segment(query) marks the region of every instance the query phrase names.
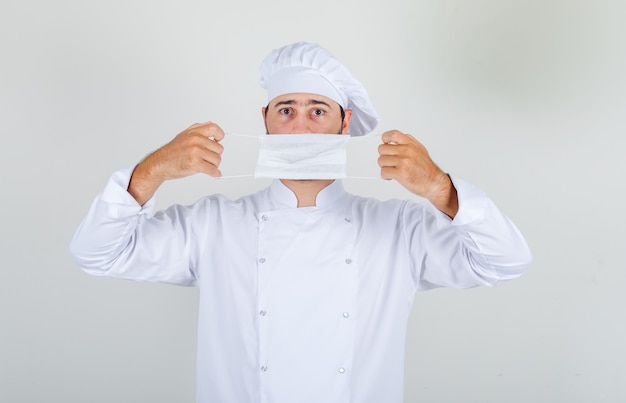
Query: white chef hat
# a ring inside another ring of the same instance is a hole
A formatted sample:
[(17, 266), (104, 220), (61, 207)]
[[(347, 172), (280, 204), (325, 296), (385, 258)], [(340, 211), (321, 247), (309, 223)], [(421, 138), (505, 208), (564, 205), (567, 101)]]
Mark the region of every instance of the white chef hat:
[(291, 93), (311, 93), (325, 96), (335, 101), (345, 109), (353, 110), (348, 133), (352, 136), (359, 136), (370, 133), (379, 123), (380, 119), (363, 85), (350, 73), (346, 67), (327, 50), (316, 44), (304, 42), (297, 42), (272, 51), (262, 62), (260, 68), (260, 85), (268, 90), (268, 102), (280, 95)]

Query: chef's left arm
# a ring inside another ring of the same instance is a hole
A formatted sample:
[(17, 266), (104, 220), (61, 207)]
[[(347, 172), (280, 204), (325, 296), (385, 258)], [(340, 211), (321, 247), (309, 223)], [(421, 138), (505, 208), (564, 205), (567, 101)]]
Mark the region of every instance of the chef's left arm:
[(464, 288), (484, 285), (493, 286), (521, 275), (531, 262), (532, 256), (524, 237), (510, 219), (501, 212), (482, 190), (460, 179), (445, 173), (433, 162), (424, 146), (411, 135), (396, 130), (385, 132), (382, 136), (383, 143), (379, 147), (379, 162), (382, 179), (395, 180), (411, 192), (429, 201), (429, 208), (423, 209), (407, 205), (402, 226), (415, 259), (414, 275), (417, 288), (450, 287)]
[(444, 172), (433, 162), (424, 146), (412, 136), (398, 131), (394, 130), (386, 132), (382, 135), (383, 144), (379, 146), (379, 155), (378, 163), (381, 168), (381, 178), (388, 180), (395, 180), (411, 192), (430, 201), (432, 205), (453, 219), (459, 209), (457, 192), (449, 176)]

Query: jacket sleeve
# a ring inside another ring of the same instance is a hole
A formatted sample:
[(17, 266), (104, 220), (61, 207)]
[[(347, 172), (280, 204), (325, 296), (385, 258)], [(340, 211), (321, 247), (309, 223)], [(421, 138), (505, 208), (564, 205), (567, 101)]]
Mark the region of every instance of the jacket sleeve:
[[(193, 212), (187, 207), (173, 206), (166, 210), (152, 215), (154, 204), (154, 196), (142, 208), (127, 191), (128, 185), (133, 168), (129, 168), (114, 173), (101, 194), (96, 197), (87, 214), (73, 236), (70, 245), (70, 251), (74, 259), (83, 270), (92, 275), (116, 277), (140, 281), (154, 281), (186, 286), (192, 286), (196, 284), (195, 263), (197, 259), (197, 245), (203, 241), (202, 234), (197, 234), (192, 223), (197, 217), (193, 217)], [(191, 242), (195, 238), (198, 242)]]
[(520, 276), (531, 263), (532, 257), (529, 247), (522, 234), (509, 218), (501, 212), (482, 190), (460, 179), (451, 176), (459, 198), (459, 211), (453, 220), (428, 203), (426, 209), (421, 210), (422, 219), (410, 219), (404, 222), (420, 222), (421, 225), (405, 227), (405, 231), (414, 260), (413, 275), (417, 290), (439, 287), (468, 288), (478, 286), (494, 286)]

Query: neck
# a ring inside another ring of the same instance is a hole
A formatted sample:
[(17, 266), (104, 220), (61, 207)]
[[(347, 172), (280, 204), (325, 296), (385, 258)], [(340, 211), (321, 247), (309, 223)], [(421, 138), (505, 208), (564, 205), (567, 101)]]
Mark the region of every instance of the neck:
[(316, 206), (316, 198), (320, 191), (332, 183), (334, 180), (293, 180), (281, 179), (281, 182), (295, 194), (298, 202), (298, 207), (305, 207)]

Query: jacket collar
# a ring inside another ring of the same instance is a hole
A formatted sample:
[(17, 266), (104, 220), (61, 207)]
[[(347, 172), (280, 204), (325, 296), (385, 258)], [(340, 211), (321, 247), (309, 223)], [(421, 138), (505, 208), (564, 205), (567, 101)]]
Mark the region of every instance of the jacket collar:
[[(272, 203), (278, 208), (297, 208), (297, 198), (295, 194), (279, 180), (275, 179), (269, 187), (269, 197)], [(340, 198), (346, 194), (346, 193), (340, 180), (334, 180), (331, 184), (322, 189), (318, 194), (316, 200), (316, 208), (324, 208), (336, 206), (336, 205)]]

